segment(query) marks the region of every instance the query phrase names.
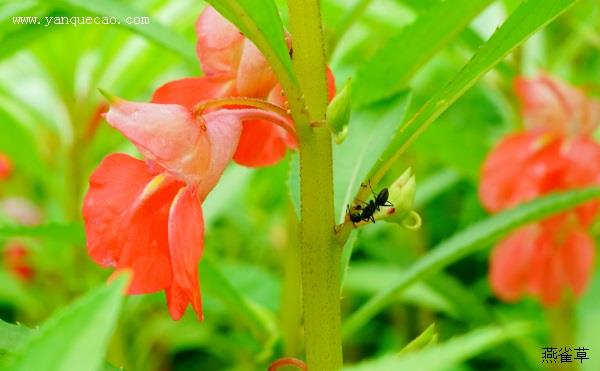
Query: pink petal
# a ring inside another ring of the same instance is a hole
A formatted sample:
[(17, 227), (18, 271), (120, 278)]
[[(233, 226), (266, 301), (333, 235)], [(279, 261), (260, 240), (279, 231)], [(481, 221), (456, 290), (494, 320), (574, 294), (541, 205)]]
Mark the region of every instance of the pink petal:
[(515, 89), (523, 104), (523, 113), (526, 123), (531, 130), (549, 131), (566, 135), (580, 134), (590, 135), (598, 123), (594, 107), (595, 103), (587, 99), (581, 90), (577, 89), (547, 75), (543, 75), (533, 79), (519, 78), (515, 79)]
[(214, 8), (207, 6), (201, 14), (196, 24), (196, 32), (198, 39), (196, 49), (199, 58), (205, 75), (222, 81), (235, 79), (243, 48), (245, 38), (237, 28), (217, 12)]
[(232, 158), (239, 140), (242, 128), (240, 116), (236, 112), (236, 110), (218, 110), (204, 115), (207, 130), (206, 134), (208, 141), (208, 148), (210, 151), (210, 161), (205, 171), (194, 181), (200, 200), (203, 200), (216, 184), (229, 162)]
[(243, 50), (236, 77), (237, 91), (238, 96), (265, 98), (277, 83), (277, 80), (268, 62), (258, 48), (249, 40), (245, 39), (243, 46)]
[(198, 273), (198, 263), (202, 254), (204, 234), (204, 224), (201, 206), (197, 194), (189, 187), (180, 189), (171, 206), (168, 224), (168, 233), (171, 263), (173, 270), (173, 281), (166, 291), (169, 310), (173, 319), (177, 320), (183, 315), (189, 303), (191, 303), (199, 319), (203, 319), (201, 299), (199, 290)]
[(159, 164), (171, 172), (186, 180), (195, 172), (201, 172), (207, 167), (209, 159), (209, 153), (208, 139), (202, 134), (201, 123), (192, 116), (191, 112), (182, 106), (169, 104), (158, 104), (130, 102), (119, 100), (112, 104), (110, 109), (106, 116), (107, 122), (120, 131), (134, 143), (146, 158)]

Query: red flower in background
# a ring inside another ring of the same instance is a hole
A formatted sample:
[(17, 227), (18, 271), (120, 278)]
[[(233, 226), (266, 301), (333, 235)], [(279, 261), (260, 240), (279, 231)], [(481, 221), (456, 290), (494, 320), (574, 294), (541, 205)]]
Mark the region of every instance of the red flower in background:
[[(157, 89), (152, 99), (154, 103), (170, 103), (182, 105), (190, 109), (200, 101), (217, 98), (234, 97), (248, 97), (262, 99), (282, 107), (287, 104), (283, 95), (281, 87), (266, 59), (251, 41), (241, 34), (239, 30), (211, 7), (207, 7), (200, 16), (196, 25), (198, 40), (196, 50), (204, 73), (203, 77), (186, 78), (170, 82)], [(257, 120), (253, 122), (245, 122), (237, 149), (233, 158), (239, 164), (252, 167), (272, 165), (283, 158), (288, 148), (296, 149), (297, 145), (295, 137), (281, 128), (265, 120)], [(328, 71), (329, 93), (330, 100), (335, 94), (335, 85), (332, 74)]]
[[(490, 153), (484, 163), (480, 188), (480, 197), (485, 207), (492, 212), (497, 212), (551, 192), (600, 185), (600, 146), (592, 140), (591, 134), (600, 119), (600, 103), (586, 99), (582, 92), (546, 76), (533, 79), (517, 79), (515, 85), (522, 104), (527, 131), (506, 136)], [(496, 295), (505, 301), (515, 301), (526, 293), (536, 296), (547, 306), (558, 304), (564, 291), (569, 290), (576, 295), (581, 295), (592, 274), (594, 254), (594, 245), (586, 230), (597, 214), (598, 202), (590, 202), (575, 209), (519, 229), (497, 245), (492, 253), (490, 273), (491, 286)]]
[(8, 179), (12, 173), (13, 168), (12, 167), (12, 163), (9, 158), (9, 157), (2, 153), (0, 153), (0, 181), (2, 181)]
[(28, 282), (33, 279), (35, 272), (29, 261), (29, 252), (27, 247), (20, 242), (10, 241), (5, 244), (2, 253), (4, 266), (10, 273), (23, 282)]

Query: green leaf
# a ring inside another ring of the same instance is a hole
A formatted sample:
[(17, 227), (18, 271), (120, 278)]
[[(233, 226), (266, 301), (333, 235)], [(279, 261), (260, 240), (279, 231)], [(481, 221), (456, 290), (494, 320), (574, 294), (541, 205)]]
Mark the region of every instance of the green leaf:
[(79, 17), (82, 12), (104, 17), (115, 17), (120, 21), (120, 26), (130, 30), (163, 47), (179, 55), (192, 64), (198, 63), (194, 45), (190, 42), (167, 27), (159, 23), (153, 19), (147, 24), (126, 24), (126, 17), (147, 17), (148, 15), (130, 6), (123, 2), (111, 0), (61, 0), (56, 3), (58, 7), (71, 11)]
[(418, 70), (438, 52), (453, 40), (467, 27), (471, 20), (494, 0), (446, 0), (438, 3), (430, 9), (422, 14), (410, 25), (391, 37), (369, 62), (362, 66), (357, 75), (354, 97), (359, 104), (371, 103), (391, 96), (406, 88), (408, 83)]
[(531, 332), (533, 328), (527, 323), (517, 323), (506, 326), (490, 326), (471, 331), (467, 334), (453, 338), (442, 344), (430, 347), (422, 351), (402, 356), (388, 355), (375, 360), (363, 362), (357, 365), (343, 368), (348, 371), (393, 370), (425, 370), (429, 371), (446, 370), (484, 351), (514, 338), (523, 336)]
[(246, 298), (233, 286), (224, 273), (219, 270), (207, 257), (204, 257), (200, 264), (200, 269), (204, 290), (214, 296), (218, 297), (227, 307), (232, 312), (253, 330), (257, 336), (268, 339), (272, 336), (272, 325), (260, 310), (257, 305), (251, 302)]
[[(400, 267), (380, 264), (381, 263), (366, 263), (358, 262), (352, 264), (346, 275), (345, 284), (343, 288), (344, 292), (367, 297), (376, 294), (380, 291), (394, 286), (399, 279), (402, 279), (405, 269)], [(393, 301), (402, 303), (415, 305), (421, 308), (425, 308), (455, 317), (457, 316), (457, 311), (451, 301), (440, 291), (434, 288), (427, 282), (418, 282), (401, 292), (393, 298)], [(351, 241), (351, 236), (348, 241)]]
[(85, 235), (82, 224), (77, 223), (73, 223), (71, 224), (53, 224), (34, 226), (10, 225), (0, 225), (0, 238), (11, 237), (30, 237), (48, 239), (63, 242), (77, 244), (85, 244)]
[(11, 324), (0, 320), (0, 354), (8, 352), (8, 353), (12, 353), (16, 351), (32, 334), (32, 330), (24, 326), (17, 324)]
[(360, 187), (361, 182), (372, 169), (388, 144), (390, 139), (404, 120), (411, 96), (409, 92), (404, 92), (384, 101), (361, 108), (352, 114), (348, 135), (345, 141), (341, 144), (333, 147), (335, 208), (338, 222), (343, 221), (347, 204), (351, 203), (352, 199)]
[(588, 189), (549, 195), (492, 216), (457, 233), (434, 248), (417, 262), (408, 268), (401, 277), (396, 280), (393, 285), (384, 288), (377, 294), (370, 299), (346, 320), (343, 327), (343, 335), (346, 339), (387, 306), (393, 299), (397, 295), (409, 286), (443, 269), (447, 266), (493, 243), (506, 235), (514, 229), (529, 223), (572, 208), (580, 204), (600, 197), (600, 188), (590, 188)]
[(123, 294), (128, 278), (127, 276), (121, 276), (111, 284), (93, 290), (69, 306), (55, 314), (34, 333), (32, 333), (19, 351), (10, 369), (16, 371), (44, 370), (49, 371), (89, 371), (99, 370), (103, 365), (103, 361), (108, 344), (116, 324), (123, 300)]
[(479, 50), (461, 71), (445, 86), (430, 99), (398, 132), (382, 156), (375, 171), (372, 175), (375, 185), (413, 141), (418, 136), (472, 86), (507, 55), (531, 36), (536, 31), (550, 22), (577, 2), (577, 0), (557, 0), (549, 2), (545, 0), (528, 0), (520, 6)]
[(399, 354), (404, 354), (416, 352), (427, 348), (434, 344), (436, 344), (438, 340), (438, 335), (435, 329), (435, 325), (433, 322), (431, 325), (402, 349)]
[(277, 75), (283, 87), (286, 92), (297, 86), (297, 82), (293, 71), (287, 46), (284, 37), (284, 32), (283, 25), (276, 6), (272, 0), (205, 0), (210, 4), (221, 14), (231, 22), (237, 26), (241, 32), (253, 42), (263, 53)]

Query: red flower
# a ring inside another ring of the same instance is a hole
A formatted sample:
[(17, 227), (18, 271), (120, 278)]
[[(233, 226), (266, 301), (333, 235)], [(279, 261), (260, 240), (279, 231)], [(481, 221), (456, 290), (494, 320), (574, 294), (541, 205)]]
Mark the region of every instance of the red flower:
[[(217, 98), (230, 97), (249, 97), (267, 100), (272, 103), (283, 107), (287, 104), (280, 86), (266, 59), (251, 41), (241, 34), (239, 30), (211, 7), (207, 7), (200, 16), (196, 25), (198, 40), (196, 49), (204, 73), (204, 77), (186, 78), (170, 82), (157, 89), (151, 101), (157, 103), (170, 103), (182, 105), (190, 109), (200, 101)], [(263, 120), (252, 122), (245, 122), (237, 149), (233, 158), (238, 163), (250, 167), (271, 165), (282, 159), (288, 148), (297, 149), (296, 138), (281, 128)], [(336, 92), (332, 74), (328, 71), (330, 100)]]
[(11, 241), (6, 244), (3, 250), (3, 258), (4, 264), (8, 271), (12, 273), (16, 278), (24, 282), (28, 282), (32, 280), (35, 273), (28, 260), (29, 252), (26, 246), (18, 242)]
[[(508, 135), (491, 151), (483, 166), (480, 190), (480, 196), (484, 206), (491, 212), (497, 212), (552, 192), (600, 185), (600, 146), (589, 137), (600, 118), (600, 104), (586, 99), (581, 92), (545, 76), (535, 79), (516, 79), (516, 88), (523, 102), (523, 114), (529, 131)], [(493, 291), (503, 300), (514, 301), (527, 292), (539, 298), (546, 305), (553, 305), (560, 302), (562, 291), (566, 289), (579, 296), (583, 291), (592, 273), (594, 252), (593, 242), (585, 230), (597, 215), (599, 202), (591, 202), (570, 211), (520, 229), (498, 244), (492, 254), (490, 279)]]
[(203, 318), (199, 291), (197, 265), (202, 253), (204, 228), (201, 204), (218, 180), (234, 152), (241, 132), (241, 121), (244, 117), (256, 115), (252, 110), (221, 110), (196, 118), (184, 106), (128, 102), (117, 99), (106, 116), (107, 122), (128, 137), (146, 158), (145, 162), (123, 154), (115, 154), (107, 156), (90, 178), (90, 187), (84, 201), (83, 212), (88, 240), (87, 246), (90, 255), (100, 265), (132, 269), (133, 277), (128, 293), (135, 294), (165, 290), (171, 315), (175, 320), (181, 317), (190, 302), (199, 318)]
[(2, 181), (8, 179), (12, 173), (12, 163), (8, 157), (4, 154), (0, 152), (0, 181)]

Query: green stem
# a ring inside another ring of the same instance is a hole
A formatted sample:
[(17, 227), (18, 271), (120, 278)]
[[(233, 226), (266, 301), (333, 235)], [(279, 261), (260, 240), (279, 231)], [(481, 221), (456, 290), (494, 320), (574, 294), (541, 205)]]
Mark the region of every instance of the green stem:
[(294, 208), (290, 204), (288, 229), (289, 235), (288, 242), (285, 247), (282, 259), (284, 273), (282, 287), (282, 308), (281, 312), (282, 334), (284, 345), (284, 355), (290, 357), (296, 357), (300, 355), (301, 346), (300, 339), (302, 322), (301, 281), (301, 259), (298, 230), (298, 220)]
[[(563, 348), (567, 347), (572, 349), (576, 348), (576, 340), (574, 332), (576, 328), (574, 313), (574, 307), (573, 298), (569, 297), (564, 298), (559, 306), (555, 308), (550, 308), (546, 310), (550, 335), (551, 346), (557, 347), (559, 351)], [(557, 364), (551, 364), (551, 370), (562, 371), (577, 371), (579, 368), (577, 362), (565, 362), (561, 363), (559, 359)]]
[(288, 0), (294, 52), (293, 64), (307, 108), (298, 110), (291, 105), (293, 115), (296, 123), (300, 141), (301, 214), (300, 233), (302, 272), (302, 284), (306, 354), (308, 370), (340, 370), (342, 366), (342, 358), (339, 281), (340, 249), (336, 248), (333, 235), (334, 221), (331, 133), (326, 126), (311, 126), (311, 122), (320, 122), (324, 120), (328, 102), (325, 57), (319, 0)]

